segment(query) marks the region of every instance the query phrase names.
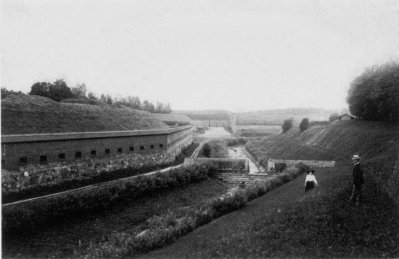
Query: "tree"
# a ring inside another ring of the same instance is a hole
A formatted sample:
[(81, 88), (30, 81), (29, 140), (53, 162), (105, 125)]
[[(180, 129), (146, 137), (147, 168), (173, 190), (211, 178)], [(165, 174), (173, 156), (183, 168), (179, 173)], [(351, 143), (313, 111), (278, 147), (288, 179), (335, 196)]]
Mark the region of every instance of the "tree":
[(16, 95), (23, 95), (25, 94), (20, 91), (17, 92), (12, 90), (9, 90), (4, 87), (2, 87), (1, 90), (1, 99), (5, 99), (8, 96), (13, 94)]
[(71, 98), (75, 97), (74, 96), (71, 90), (63, 79), (57, 79), (49, 88), (49, 98), (50, 98), (56, 101), (60, 101), (64, 99)]
[(84, 83), (80, 83), (82, 84), (78, 84), (76, 87), (72, 87), (71, 90), (74, 96), (74, 97), (79, 98), (86, 98), (86, 95), (87, 89)]
[(283, 133), (284, 133), (293, 127), (293, 119), (292, 118), (284, 120), (283, 124), (282, 125)]
[(309, 119), (307, 118), (303, 118), (303, 119), (300, 124), (299, 127), (301, 132), (305, 131), (309, 126)]
[(29, 95), (36, 95), (40, 96), (49, 97), (49, 89), (51, 86), (51, 84), (47, 82), (36, 82), (38, 83), (34, 83), (31, 87), (31, 91), (30, 89)]
[(332, 122), (339, 119), (339, 114), (338, 113), (334, 113), (329, 116), (329, 121)]
[(392, 62), (379, 66), (375, 66), (367, 69), (359, 76), (353, 80), (348, 91), (347, 102), (349, 105), (349, 109), (352, 114), (364, 120), (374, 120), (394, 122), (399, 121), (399, 63)]

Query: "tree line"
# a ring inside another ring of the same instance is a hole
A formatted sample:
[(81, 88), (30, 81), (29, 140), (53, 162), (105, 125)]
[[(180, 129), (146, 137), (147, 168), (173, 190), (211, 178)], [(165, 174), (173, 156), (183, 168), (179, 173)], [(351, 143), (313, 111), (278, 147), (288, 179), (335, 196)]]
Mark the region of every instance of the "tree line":
[[(63, 79), (59, 79), (52, 83), (48, 82), (38, 82), (33, 84), (29, 93), (29, 95), (36, 95), (46, 97), (58, 102), (62, 101), (66, 102), (77, 103), (98, 104), (119, 105), (123, 105), (134, 109), (147, 111), (153, 113), (169, 113), (172, 111), (170, 105), (159, 102), (155, 104), (147, 100), (141, 101), (139, 97), (134, 96), (118, 97), (113, 97), (110, 95), (106, 95), (102, 94), (99, 96), (92, 92), (88, 92), (86, 85), (84, 83), (78, 84), (74, 87), (70, 87)], [(20, 91), (8, 90), (2, 86), (1, 91), (1, 98), (3, 99), (12, 94), (25, 94)]]
[(348, 91), (347, 101), (351, 113), (363, 120), (376, 121), (399, 122), (399, 63), (395, 62), (392, 62), (381, 65), (368, 68), (360, 75), (353, 80)]

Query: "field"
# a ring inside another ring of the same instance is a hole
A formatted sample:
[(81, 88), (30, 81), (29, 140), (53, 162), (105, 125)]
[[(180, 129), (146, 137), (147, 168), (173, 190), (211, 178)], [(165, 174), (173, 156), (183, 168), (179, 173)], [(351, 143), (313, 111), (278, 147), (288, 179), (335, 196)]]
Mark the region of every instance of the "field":
[(11, 95), (1, 101), (1, 126), (2, 134), (22, 134), (45, 133), (72, 132), (102, 131), (125, 130), (151, 129), (160, 128), (167, 128), (166, 124), (158, 120), (147, 112), (135, 110), (125, 107), (116, 107), (105, 105), (73, 104), (74, 103), (60, 103), (44, 97), (31, 95)]

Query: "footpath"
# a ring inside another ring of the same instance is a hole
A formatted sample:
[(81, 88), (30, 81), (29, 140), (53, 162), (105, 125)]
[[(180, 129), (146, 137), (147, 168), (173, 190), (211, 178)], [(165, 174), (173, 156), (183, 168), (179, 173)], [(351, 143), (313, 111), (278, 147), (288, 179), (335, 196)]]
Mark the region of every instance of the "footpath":
[(222, 239), (229, 236), (234, 236), (241, 232), (244, 232), (261, 219), (268, 216), (273, 212), (281, 210), (281, 205), (298, 201), (306, 195), (317, 195), (321, 190), (317, 188), (323, 188), (323, 184), (329, 181), (333, 178), (349, 173), (344, 171), (331, 173), (331, 168), (321, 168), (316, 170), (316, 176), (320, 187), (318, 187), (308, 193), (304, 194), (304, 187), (305, 173), (292, 181), (281, 186), (267, 193), (263, 196), (252, 201), (245, 207), (239, 210), (226, 215), (199, 228), (177, 240), (176, 242), (162, 249), (157, 250), (138, 256), (140, 258), (196, 258), (201, 257), (201, 253), (208, 248), (214, 241)]

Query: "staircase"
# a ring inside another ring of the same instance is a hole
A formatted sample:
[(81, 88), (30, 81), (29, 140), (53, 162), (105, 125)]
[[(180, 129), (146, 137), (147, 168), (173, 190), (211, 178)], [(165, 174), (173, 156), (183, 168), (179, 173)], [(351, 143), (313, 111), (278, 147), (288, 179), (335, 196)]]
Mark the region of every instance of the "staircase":
[(268, 175), (260, 174), (252, 174), (236, 172), (219, 172), (215, 174), (215, 178), (216, 177), (221, 180), (228, 186), (232, 188), (234, 187), (238, 187), (243, 181), (247, 185), (249, 185), (255, 181), (264, 180), (268, 177)]

